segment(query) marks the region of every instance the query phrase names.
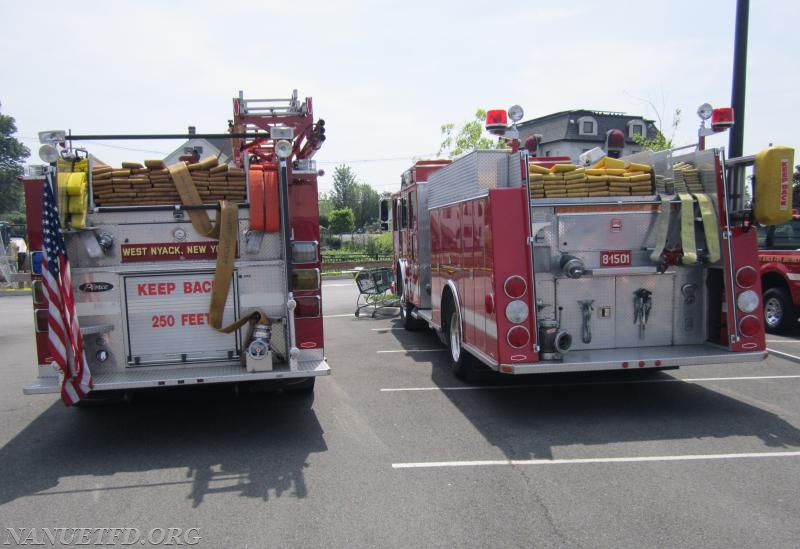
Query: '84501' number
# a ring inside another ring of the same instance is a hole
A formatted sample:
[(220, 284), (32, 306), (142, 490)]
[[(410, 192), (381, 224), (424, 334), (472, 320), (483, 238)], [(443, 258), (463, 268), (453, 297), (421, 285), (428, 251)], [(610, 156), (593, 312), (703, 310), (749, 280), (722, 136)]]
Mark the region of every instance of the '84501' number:
[(617, 250), (615, 251), (602, 251), (600, 254), (600, 267), (622, 267), (631, 265), (631, 254), (630, 250)]

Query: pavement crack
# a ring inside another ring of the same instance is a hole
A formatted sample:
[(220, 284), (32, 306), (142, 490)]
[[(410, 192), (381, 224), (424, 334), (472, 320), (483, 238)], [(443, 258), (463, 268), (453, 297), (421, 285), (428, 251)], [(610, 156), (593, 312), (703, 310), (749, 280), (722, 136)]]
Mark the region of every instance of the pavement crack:
[(584, 548), (584, 546), (572, 540), (559, 528), (547, 504), (537, 490), (537, 486), (533, 482), (529, 475), (525, 472), (523, 467), (512, 465), (512, 469), (518, 473), (525, 483), (526, 487), (528, 488), (527, 492), (534, 502), (541, 509), (545, 519), (550, 529), (559, 541), (559, 546), (567, 547)]

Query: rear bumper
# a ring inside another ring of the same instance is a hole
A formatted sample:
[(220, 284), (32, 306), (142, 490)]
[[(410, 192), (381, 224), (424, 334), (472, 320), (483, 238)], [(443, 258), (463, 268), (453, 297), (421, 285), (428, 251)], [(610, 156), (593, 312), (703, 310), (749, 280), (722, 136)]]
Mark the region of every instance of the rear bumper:
[[(118, 372), (93, 374), (93, 392), (192, 385), (224, 383), (238, 383), (252, 381), (314, 377), (330, 375), (330, 367), (324, 359), (299, 362), (297, 370), (290, 370), (287, 364), (276, 364), (271, 372), (248, 372), (240, 365), (221, 365), (178, 367), (169, 369), (162, 367), (145, 367), (131, 368)], [(60, 378), (55, 376), (41, 377), (22, 388), (25, 395), (56, 393), (60, 393)]]
[(707, 344), (703, 345), (651, 347), (616, 349), (571, 351), (562, 360), (520, 364), (500, 364), (498, 370), (503, 373), (522, 374), (614, 370), (628, 370), (714, 364), (760, 362), (768, 357), (767, 351), (740, 352), (731, 352), (714, 345)]

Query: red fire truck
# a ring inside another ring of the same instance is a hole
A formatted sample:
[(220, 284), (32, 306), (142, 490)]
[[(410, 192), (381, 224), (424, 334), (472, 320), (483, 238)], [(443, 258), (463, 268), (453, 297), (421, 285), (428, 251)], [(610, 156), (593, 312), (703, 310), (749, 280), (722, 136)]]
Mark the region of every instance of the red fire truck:
[[(749, 230), (750, 213), (743, 203), (745, 170), (754, 165), (760, 183), (754, 193), (764, 212), (781, 208), (775, 187), (788, 181), (770, 181), (782, 162), (769, 150), (759, 158), (725, 159), (722, 151), (689, 149), (641, 153), (622, 159), (605, 156), (590, 166), (577, 166), (568, 158), (537, 157), (512, 139), (510, 150), (477, 150), (452, 161), (419, 161), (402, 175), (401, 190), (392, 197), (391, 220), (393, 228), (397, 292), (401, 297), (401, 318), (405, 328), (431, 327), (447, 347), (455, 376), (468, 378), (475, 365), (508, 374), (627, 369), (659, 369), (698, 364), (758, 361), (766, 357), (755, 229)], [(487, 128), (515, 137), (503, 111), (489, 111)], [(733, 117), (727, 108), (715, 130), (723, 129)], [(508, 113), (517, 121), (520, 112)]]
[(762, 290), (763, 290), (765, 324), (767, 332), (776, 333), (785, 332), (796, 326), (800, 307), (800, 210), (794, 209), (792, 219), (782, 224), (758, 228), (759, 254)]
[[(324, 120), (314, 120), (311, 97), (300, 101), (295, 90), (289, 99), (245, 99), (241, 92), (233, 101), (233, 117), (226, 134), (111, 135), (73, 135), (63, 132), (41, 132), (43, 165), (24, 178), (29, 241), (33, 250), (43, 249), (43, 189), (48, 185), (57, 199), (71, 276), (77, 322), (93, 387), (89, 396), (102, 396), (105, 391), (272, 380), (288, 390), (313, 391), (315, 378), (331, 372), (325, 358), (322, 321), (317, 179), (319, 174), (312, 158), (325, 139)], [(87, 140), (229, 138), (232, 142), (232, 161), (221, 164), (217, 158), (189, 159), (168, 167), (159, 159), (107, 167), (79, 145)], [(48, 291), (41, 274), (47, 257), (36, 251), (32, 284), (38, 364), (38, 378), (23, 389), (26, 394), (59, 392), (63, 373), (53, 367), (54, 353), (48, 320)]]

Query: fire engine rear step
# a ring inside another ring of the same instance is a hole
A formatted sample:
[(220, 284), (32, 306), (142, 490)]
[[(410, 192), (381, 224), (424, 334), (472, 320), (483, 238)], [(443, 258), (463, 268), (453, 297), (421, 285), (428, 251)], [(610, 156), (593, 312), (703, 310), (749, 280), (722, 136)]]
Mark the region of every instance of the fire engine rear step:
[(739, 352), (730, 352), (717, 345), (704, 344), (698, 345), (663, 346), (653, 347), (605, 349), (571, 351), (558, 361), (546, 361), (530, 364), (508, 364), (514, 374), (567, 372), (572, 371), (612, 370), (625, 369), (634, 370), (658, 367), (667, 367), (735, 363), (758, 362), (767, 358), (767, 351)]
[[(94, 391), (101, 391), (187, 385), (254, 381), (261, 380), (324, 376), (330, 374), (330, 368), (325, 360), (312, 360), (298, 363), (298, 369), (291, 371), (288, 364), (275, 364), (272, 371), (258, 372), (249, 372), (237, 365), (199, 366), (170, 369), (145, 368), (129, 369), (123, 372), (93, 373)], [(55, 377), (40, 377), (32, 383), (24, 387), (23, 392), (28, 395), (54, 393), (60, 392), (60, 378)]]

